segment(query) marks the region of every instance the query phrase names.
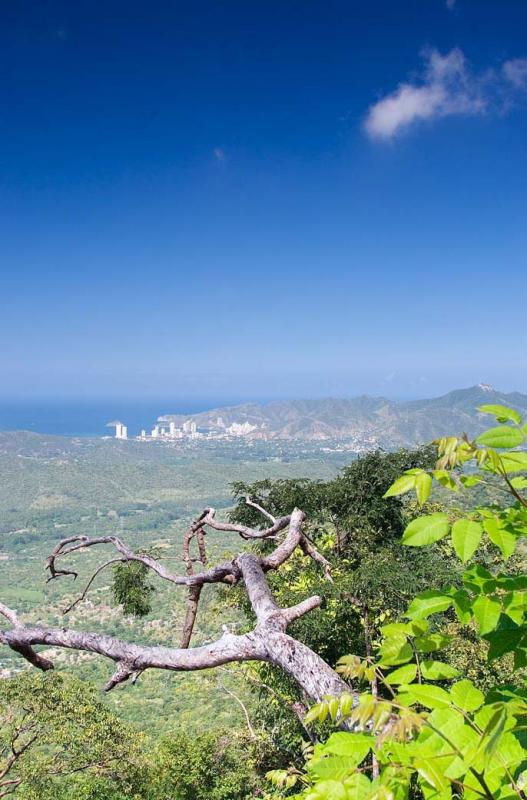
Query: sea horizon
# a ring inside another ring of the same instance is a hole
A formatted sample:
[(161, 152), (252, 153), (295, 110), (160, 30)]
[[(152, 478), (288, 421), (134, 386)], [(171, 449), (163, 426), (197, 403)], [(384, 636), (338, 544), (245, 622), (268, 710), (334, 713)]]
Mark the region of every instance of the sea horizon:
[(142, 429), (149, 429), (156, 421), (158, 417), (164, 414), (195, 414), (217, 407), (240, 403), (244, 400), (206, 399), (177, 399), (171, 402), (164, 399), (146, 399), (142, 400), (110, 398), (84, 401), (54, 399), (44, 400), (0, 400), (0, 432), (28, 431), (33, 433), (71, 437), (100, 437), (113, 435), (113, 429), (106, 425), (117, 418), (127, 425), (130, 436), (138, 435)]
[[(118, 420), (127, 426), (130, 438), (139, 435), (142, 429), (149, 430), (162, 415), (174, 414), (191, 416), (206, 411), (249, 403), (267, 404), (274, 401), (281, 402), (332, 398), (336, 400), (353, 399), (361, 396), (380, 397), (396, 403), (436, 398), (471, 387), (465, 386), (425, 395), (400, 397), (388, 394), (374, 394), (365, 392), (319, 395), (308, 397), (237, 397), (167, 398), (99, 397), (87, 399), (79, 398), (0, 398), (0, 432), (28, 431), (33, 433), (71, 437), (100, 437), (113, 435), (112, 422)], [(487, 386), (491, 390), (504, 391), (498, 387)], [(479, 384), (483, 389), (487, 384)]]

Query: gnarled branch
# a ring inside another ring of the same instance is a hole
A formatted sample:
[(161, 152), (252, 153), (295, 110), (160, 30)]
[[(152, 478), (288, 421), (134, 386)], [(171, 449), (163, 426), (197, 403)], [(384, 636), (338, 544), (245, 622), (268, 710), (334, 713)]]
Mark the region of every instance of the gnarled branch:
[[(173, 574), (152, 556), (133, 552), (118, 536), (93, 537), (76, 536), (60, 541), (46, 561), (51, 579), (67, 575), (77, 576), (74, 570), (57, 569), (57, 559), (93, 546), (109, 544), (118, 551), (119, 556), (105, 563), (93, 574), (80, 597), (70, 608), (85, 597), (96, 576), (108, 565), (117, 562), (140, 561), (160, 577), (174, 584), (186, 586), (189, 591), (187, 613), (183, 634), (183, 647), (177, 648), (132, 644), (106, 635), (62, 628), (30, 627), (21, 624), (15, 612), (0, 604), (0, 612), (12, 626), (6, 630), (0, 630), (0, 641), (41, 669), (49, 669), (53, 664), (33, 649), (37, 645), (65, 648), (100, 654), (115, 662), (116, 670), (105, 686), (107, 691), (150, 668), (180, 671), (202, 670), (235, 662), (264, 661), (277, 665), (294, 678), (306, 696), (318, 701), (326, 694), (338, 694), (350, 690), (331, 667), (306, 646), (286, 633), (290, 623), (319, 606), (322, 599), (316, 595), (288, 608), (280, 608), (273, 596), (266, 578), (267, 571), (277, 569), (288, 560), (297, 547), (327, 570), (330, 566), (303, 533), (304, 513), (298, 509), (286, 516), (277, 519), (264, 512), (273, 525), (263, 530), (250, 529), (246, 526), (216, 521), (214, 509), (208, 508), (198, 517), (185, 536), (183, 552), (187, 575)], [(256, 618), (254, 630), (239, 636), (227, 631), (216, 641), (199, 647), (188, 648), (201, 592), (205, 585), (211, 583), (235, 583), (243, 581)], [(284, 536), (271, 553), (263, 556), (249, 552), (242, 552), (232, 559), (195, 575), (190, 554), (190, 542), (196, 537), (202, 567), (206, 565), (205, 526), (221, 531), (237, 532), (243, 539), (271, 538), (284, 531)]]

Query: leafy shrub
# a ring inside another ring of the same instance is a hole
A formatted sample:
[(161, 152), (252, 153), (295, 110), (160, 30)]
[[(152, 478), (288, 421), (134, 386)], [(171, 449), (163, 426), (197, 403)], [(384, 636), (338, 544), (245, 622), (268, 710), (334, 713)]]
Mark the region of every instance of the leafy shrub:
[(434, 481), (455, 493), (485, 484), (502, 487), (508, 504), (479, 506), (453, 520), (443, 511), (418, 517), (405, 528), (402, 541), (409, 547), (424, 547), (448, 538), (460, 561), (467, 564), (482, 546), (495, 548), (500, 557), (492, 569), (476, 560), (464, 571), (461, 584), (421, 593), (410, 604), (401, 621), (383, 626), (375, 657), (345, 656), (338, 667), (344, 676), (368, 687), (358, 695), (345, 694), (338, 698), (326, 698), (310, 710), (305, 723), (323, 723), (329, 720), (343, 728), (310, 750), (305, 770), (277, 770), (268, 775), (277, 789), (301, 791), (295, 796), (307, 800), (405, 800), (416, 787), (425, 800), (446, 800), (450, 798), (510, 800), (527, 796), (527, 751), (524, 738), (527, 716), (527, 692), (519, 682), (498, 684), (484, 692), (441, 656), (454, 642), (437, 624), (445, 614), (454, 614), (458, 625), (469, 626), (476, 644), (491, 663), (505, 657), (512, 658), (516, 671), (527, 667), (527, 576), (524, 569), (505, 570), (503, 564), (522, 551), (522, 540), (527, 534), (527, 452), (522, 448), (527, 438), (527, 427), (516, 410), (497, 405), (480, 407), (479, 411), (494, 415), (499, 424), (480, 435), (476, 441), (452, 436), (437, 441), (438, 459), (435, 469), (409, 468), (386, 492), (387, 498), (415, 491), (419, 504), (427, 502)]

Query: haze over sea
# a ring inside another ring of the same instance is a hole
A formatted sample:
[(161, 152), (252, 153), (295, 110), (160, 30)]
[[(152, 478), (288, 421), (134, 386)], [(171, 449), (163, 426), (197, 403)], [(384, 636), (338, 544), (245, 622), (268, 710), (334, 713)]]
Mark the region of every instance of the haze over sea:
[(139, 434), (142, 428), (148, 429), (160, 415), (167, 413), (193, 414), (216, 407), (233, 404), (241, 400), (189, 399), (155, 399), (141, 400), (112, 398), (105, 400), (76, 401), (72, 400), (4, 401), (0, 401), (0, 431), (13, 431), (26, 430), (36, 433), (67, 436), (86, 437), (110, 435), (114, 432), (105, 425), (115, 419), (119, 419), (127, 425), (130, 437)]

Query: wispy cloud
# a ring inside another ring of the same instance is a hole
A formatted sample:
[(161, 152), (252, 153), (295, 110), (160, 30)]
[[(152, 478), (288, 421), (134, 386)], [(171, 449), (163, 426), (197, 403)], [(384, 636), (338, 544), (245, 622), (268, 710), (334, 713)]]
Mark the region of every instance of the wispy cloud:
[(449, 10), (453, 10), (455, 6), (456, 2), (456, 0), (446, 0), (446, 5)]
[(213, 154), (216, 160), (222, 162), (226, 160), (226, 154), (223, 148), (219, 147), (215, 147), (213, 151)]
[(517, 89), (527, 89), (527, 58), (519, 58), (507, 61), (503, 64), (502, 69), (503, 76)]
[(366, 132), (373, 138), (390, 139), (419, 121), (437, 119), (455, 115), (462, 116), (480, 115), (493, 110), (503, 110), (510, 102), (515, 91), (527, 89), (527, 59), (521, 58), (504, 62), (499, 70), (487, 70), (478, 74), (471, 70), (461, 49), (455, 48), (445, 55), (434, 49), (425, 52), (425, 67), (420, 81), (401, 83), (394, 91), (370, 107), (364, 123)]

